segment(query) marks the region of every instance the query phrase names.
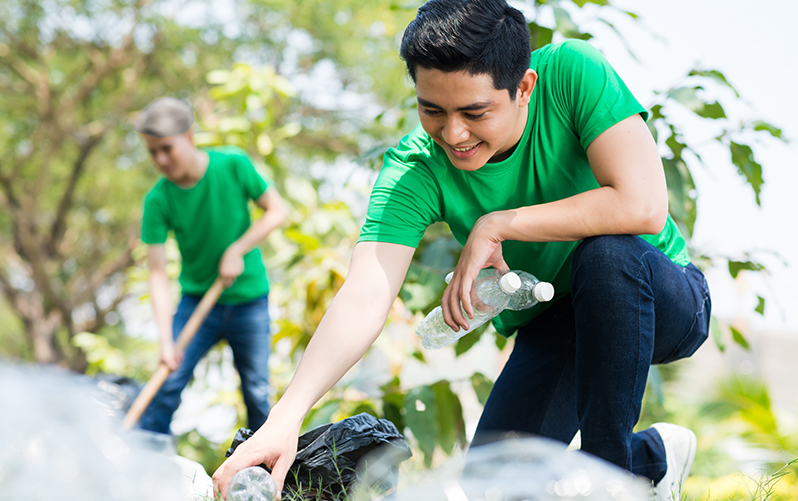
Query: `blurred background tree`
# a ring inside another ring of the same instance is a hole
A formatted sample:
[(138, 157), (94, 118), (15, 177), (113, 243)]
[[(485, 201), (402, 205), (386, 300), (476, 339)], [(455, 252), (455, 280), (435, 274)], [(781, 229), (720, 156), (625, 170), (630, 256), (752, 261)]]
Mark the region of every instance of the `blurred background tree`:
[[(138, 112), (155, 99), (169, 94), (192, 101), (197, 119), (196, 138), (199, 145), (234, 144), (243, 147), (274, 180), (291, 207), (289, 225), (270, 236), (264, 248), (273, 283), (271, 299), (279, 311), (273, 328), (275, 397), (280, 397), (302, 352), (343, 279), (382, 153), (417, 123), (414, 92), (397, 51), (400, 36), (421, 2), (330, 0), (239, 0), (228, 2), (145, 0), (48, 1), (8, 0), (0, 6), (0, 140), (0, 286), (5, 302), (0, 353), (17, 358), (62, 365), (80, 372), (117, 372), (143, 380), (158, 362), (154, 344), (128, 337), (121, 303), (146, 277), (138, 231), (141, 197), (158, 176), (131, 126)], [(356, 377), (335, 387), (308, 416), (305, 428), (365, 411), (390, 420), (414, 437), (426, 465), (467, 445), (462, 398), (464, 388), (482, 405), (493, 383), (477, 370), (457, 381), (445, 379), (418, 385), (402, 382), (402, 369), (408, 361), (425, 363), (426, 357), (412, 333), (420, 318), (439, 303), (444, 276), (455, 264), (460, 248), (441, 223), (427, 230), (377, 347), (383, 367), (371, 386)], [(650, 107), (649, 126), (661, 149), (669, 186), (671, 213), (689, 240), (697, 217), (697, 191), (690, 172), (702, 159), (682, 130), (683, 110), (722, 129), (714, 140), (729, 150), (729, 168), (736, 170), (758, 199), (764, 178), (749, 141), (754, 133), (784, 140), (779, 128), (758, 120), (731, 122), (722, 102), (704, 89), (725, 89), (724, 100), (741, 99), (732, 85), (719, 71), (697, 67), (672, 87), (660, 89)], [(617, 9), (609, 0), (524, 1), (534, 49), (567, 38), (591, 39), (594, 35), (581, 29), (579, 19), (589, 16), (620, 32), (607, 13), (635, 20), (635, 14)], [(210, 472), (221, 462), (220, 447), (194, 432), (184, 435), (182, 451), (202, 461)], [(644, 420), (668, 415), (661, 384), (674, 375), (654, 369)], [(457, 357), (465, 354), (484, 336), (490, 336), (497, 350), (508, 350), (513, 343), (487, 327), (464, 337), (451, 349)], [(764, 267), (747, 256), (697, 256), (702, 267), (726, 259), (731, 275)], [(715, 321), (716, 344), (723, 348), (728, 337), (745, 347), (745, 334)], [(724, 418), (740, 413), (720, 403), (706, 410)], [(232, 394), (217, 399), (243, 409), (239, 398)], [(795, 448), (778, 433), (772, 446)], [(718, 397), (729, 402), (731, 391), (741, 385), (727, 387)]]

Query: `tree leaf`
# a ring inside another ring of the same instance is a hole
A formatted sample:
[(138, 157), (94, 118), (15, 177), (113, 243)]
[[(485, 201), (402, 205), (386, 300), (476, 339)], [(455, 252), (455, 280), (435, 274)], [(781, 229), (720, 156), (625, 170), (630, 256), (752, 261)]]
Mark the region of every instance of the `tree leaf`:
[(769, 123), (762, 121), (755, 121), (752, 123), (754, 131), (765, 131), (771, 134), (772, 136), (785, 142), (788, 142), (784, 136), (782, 130), (776, 127)]
[(705, 118), (716, 119), (726, 118), (725, 112), (722, 106), (716, 100), (716, 102), (705, 104), (702, 109), (696, 112), (700, 116)]
[(733, 340), (740, 346), (746, 350), (750, 350), (750, 345), (745, 338), (741, 332), (735, 328), (730, 326), (731, 331)]
[(704, 70), (694, 69), (689, 72), (687, 76), (699, 76), (711, 78), (724, 85), (728, 86), (735, 94), (739, 99), (740, 95), (739, 92), (731, 85), (722, 73), (716, 70)]
[(757, 296), (758, 300), (758, 304), (755, 310), (759, 314), (764, 316), (765, 304), (765, 299), (760, 296)]
[(725, 343), (723, 339), (722, 332), (719, 323), (716, 318), (712, 315), (710, 322), (710, 332), (718, 348), (722, 352), (724, 352), (726, 347)]
[(450, 383), (444, 380), (433, 384), (432, 387), (436, 397), (438, 412), (437, 416), (439, 429), (440, 430), (438, 442), (446, 454), (451, 454), (455, 447), (458, 443), (462, 444), (466, 444), (465, 425), (462, 408), (459, 397), (451, 390)]
[(738, 167), (738, 172), (743, 176), (752, 188), (754, 192), (757, 205), (761, 207), (760, 193), (762, 184), (764, 183), (762, 175), (762, 166), (755, 161), (752, 149), (747, 145), (737, 143), (730, 140), (730, 153), (733, 164)]
[(549, 28), (541, 26), (533, 22), (528, 23), (530, 35), (532, 50), (535, 50), (551, 43), (553, 38), (554, 31)]
[(597, 5), (604, 6), (608, 5), (608, 0), (572, 0), (574, 4), (581, 8), (585, 6), (588, 3), (596, 4)]
[(439, 437), (438, 412), (435, 394), (431, 387), (426, 384), (412, 389), (406, 393), (404, 408), (405, 424), (412, 432), (418, 443), (419, 447), (424, 455), (424, 462), (427, 467), (431, 466), (433, 453)]
[(461, 355), (466, 352), (480, 340), (482, 334), (487, 328), (488, 324), (486, 323), (473, 331), (458, 339), (455, 345), (455, 355), (459, 357)]
[(484, 406), (493, 387), (493, 382), (479, 372), (475, 372), (470, 379), (478, 400), (482, 406)]
[(664, 383), (663, 378), (658, 366), (652, 365), (649, 369), (648, 386), (654, 397), (654, 400), (658, 406), (664, 406)]
[(736, 261), (730, 260), (728, 264), (729, 272), (732, 277), (736, 279), (740, 272), (744, 270), (756, 271), (760, 271), (764, 269), (764, 265), (750, 261)]
[(508, 338), (507, 337), (502, 335), (497, 332), (494, 332), (494, 341), (496, 346), (500, 351), (504, 349), (508, 342)]

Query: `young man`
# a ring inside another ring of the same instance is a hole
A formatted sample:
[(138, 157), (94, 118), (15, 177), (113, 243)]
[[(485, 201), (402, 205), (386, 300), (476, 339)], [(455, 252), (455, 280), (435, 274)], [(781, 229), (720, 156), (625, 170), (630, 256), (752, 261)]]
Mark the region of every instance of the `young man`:
[[(232, 349), (248, 414), (248, 426), (255, 431), (264, 423), (269, 412), (268, 393), (268, 356), (270, 348), (268, 302), (269, 283), (257, 243), (286, 220), (286, 211), (284, 202), (269, 180), (262, 177), (242, 150), (234, 148), (200, 150), (195, 146), (191, 129), (194, 119), (190, 105), (180, 100), (166, 97), (158, 100), (147, 107), (136, 121), (135, 130), (142, 135), (154, 164), (164, 175), (145, 196), (142, 223), (142, 240), (148, 247), (150, 293), (160, 338), (161, 361), (173, 370), (139, 421), (141, 428), (169, 434), (172, 416), (180, 402), (180, 396), (200, 359), (219, 341), (226, 339)], [(184, 353), (175, 352), (175, 341), (194, 309), (218, 275), (227, 287)], [(169, 231), (173, 231), (182, 259), (180, 281), (182, 297), (173, 318), (164, 246)], [(265, 211), (258, 220), (250, 224), (249, 199), (253, 201)]]
[(473, 444), (485, 443), (493, 435), (511, 430), (550, 437), (569, 443), (580, 429), (583, 450), (652, 480), (658, 499), (677, 498), (695, 453), (695, 435), (683, 428), (662, 423), (634, 435), (650, 364), (668, 362), (691, 355), (707, 337), (710, 302), (704, 275), (689, 262), (685, 242), (667, 211), (667, 189), (658, 151), (645, 123), (647, 114), (602, 55), (582, 40), (546, 46), (530, 55), (529, 33), (523, 15), (500, 0), (433, 0), (422, 6), (404, 34), (400, 52), (416, 85), (420, 125), (386, 153), (346, 281), (319, 326), (288, 389), (262, 428), (214, 473), (215, 487), (224, 493), (231, 476), (242, 467), (266, 462), (280, 486), (294, 458), (298, 431), (305, 413), (362, 355), (379, 334), (426, 226), (445, 220), (464, 249), (441, 301), (446, 321), (453, 329), (468, 328), (458, 304), (472, 315), (468, 292), (481, 267), (522, 269), (555, 284), (556, 300), (522, 312), (505, 312), (493, 321), (497, 331), (507, 335), (517, 331), (514, 349), (485, 406)]

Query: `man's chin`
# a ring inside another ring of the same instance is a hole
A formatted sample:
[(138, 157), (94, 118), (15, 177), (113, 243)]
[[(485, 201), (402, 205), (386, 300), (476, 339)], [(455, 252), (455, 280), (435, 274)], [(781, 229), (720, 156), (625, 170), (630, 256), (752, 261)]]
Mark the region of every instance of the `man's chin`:
[(481, 155), (477, 156), (466, 159), (458, 158), (451, 154), (449, 154), (448, 157), (453, 166), (459, 170), (464, 171), (476, 171), (482, 167), (487, 163)]

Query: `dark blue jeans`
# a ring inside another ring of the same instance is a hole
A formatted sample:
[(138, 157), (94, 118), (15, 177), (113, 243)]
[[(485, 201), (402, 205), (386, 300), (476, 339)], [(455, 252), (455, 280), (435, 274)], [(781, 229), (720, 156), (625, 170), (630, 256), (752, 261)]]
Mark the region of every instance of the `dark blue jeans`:
[(520, 432), (543, 436), (569, 443), (580, 429), (582, 450), (657, 482), (665, 475), (666, 463), (663, 443), (655, 429), (632, 433), (638, 420), (650, 365), (666, 363), (691, 356), (708, 337), (711, 303), (707, 283), (701, 271), (691, 264), (685, 267), (674, 264), (663, 252), (636, 236), (600, 236), (586, 239), (577, 247), (573, 259), (570, 296), (562, 298), (518, 332), (512, 354), (496, 382), (484, 409), (472, 445), (487, 443), (504, 432)]
[[(139, 421), (139, 426), (144, 429), (162, 433), (170, 433), (171, 418), (181, 401), (181, 393), (190, 380), (198, 362), (213, 346), (225, 338), (232, 349), (235, 365), (241, 379), (241, 387), (248, 414), (248, 427), (254, 431), (264, 423), (269, 412), (268, 359), (270, 348), (268, 298), (264, 297), (253, 302), (235, 305), (215, 305), (185, 351), (183, 360), (178, 369), (171, 373)], [(173, 319), (173, 332), (176, 339), (200, 300), (201, 296), (183, 295)]]

